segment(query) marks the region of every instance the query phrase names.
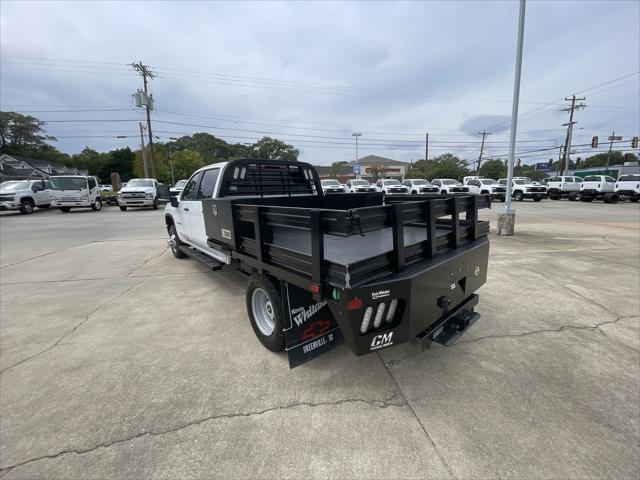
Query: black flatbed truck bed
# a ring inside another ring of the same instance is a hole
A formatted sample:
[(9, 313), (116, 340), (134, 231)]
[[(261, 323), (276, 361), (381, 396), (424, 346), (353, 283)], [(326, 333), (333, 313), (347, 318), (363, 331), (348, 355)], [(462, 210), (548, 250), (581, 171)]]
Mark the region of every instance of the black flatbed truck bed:
[(246, 160), (235, 160), (222, 171), (217, 198), (203, 200), (203, 214), (209, 247), (228, 254), (236, 268), (248, 274), (266, 275), (279, 284), (283, 311), (286, 318), (285, 338), (291, 366), (295, 366), (324, 351), (344, 338), (355, 354), (360, 355), (416, 338), (450, 345), (480, 317), (472, 310), (479, 300), (475, 291), (486, 282), (489, 223), (478, 219), (478, 210), (492, 205), (489, 196), (463, 194), (443, 195), (384, 195), (380, 193), (344, 193), (323, 195), (316, 169), (305, 163)]

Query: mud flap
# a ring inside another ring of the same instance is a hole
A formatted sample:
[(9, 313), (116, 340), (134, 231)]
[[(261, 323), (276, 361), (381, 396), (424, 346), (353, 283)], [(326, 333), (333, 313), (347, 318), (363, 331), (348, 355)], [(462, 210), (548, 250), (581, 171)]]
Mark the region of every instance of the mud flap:
[(317, 303), (313, 298), (312, 293), (282, 281), (282, 292), (283, 310), (285, 325), (284, 333), (285, 337), (285, 349), (288, 355), (290, 368), (295, 368), (329, 351), (342, 342), (343, 337), (339, 327), (325, 300)]

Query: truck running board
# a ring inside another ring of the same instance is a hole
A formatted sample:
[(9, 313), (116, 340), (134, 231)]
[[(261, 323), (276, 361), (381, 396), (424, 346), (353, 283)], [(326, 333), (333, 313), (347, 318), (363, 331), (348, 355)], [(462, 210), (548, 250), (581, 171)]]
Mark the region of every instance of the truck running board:
[(216, 260), (194, 248), (183, 245), (179, 245), (178, 249), (186, 255), (195, 259), (202, 263), (212, 270), (217, 271), (222, 270), (225, 264)]

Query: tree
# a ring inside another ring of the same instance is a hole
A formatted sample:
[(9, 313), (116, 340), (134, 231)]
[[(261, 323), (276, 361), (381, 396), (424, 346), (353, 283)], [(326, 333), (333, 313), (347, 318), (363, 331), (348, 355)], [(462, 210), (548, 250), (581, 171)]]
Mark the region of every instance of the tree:
[(109, 152), (110, 157), (109, 168), (109, 178), (111, 173), (112, 172), (118, 172), (123, 182), (133, 178), (133, 164), (135, 160), (135, 155), (129, 147), (113, 150)]
[(485, 161), (481, 166), (480, 171), (480, 175), (484, 177), (489, 178), (496, 179), (505, 178), (507, 173), (507, 167), (505, 167), (503, 160), (496, 159)]
[[(163, 149), (157, 149), (155, 152), (155, 178), (160, 182), (165, 183), (171, 181), (171, 176), (168, 159)], [(144, 172), (144, 166), (141, 149), (135, 152), (135, 158), (133, 162), (133, 172), (135, 177), (140, 178), (145, 177)], [(148, 175), (152, 177), (153, 173), (151, 163), (151, 157), (148, 145), (145, 149), (148, 168)], [(174, 160), (174, 168), (175, 166), (175, 158)]]
[(238, 150), (245, 146), (238, 144), (232, 145), (217, 137), (208, 133), (201, 132), (191, 135), (184, 136), (175, 141), (164, 144), (159, 144), (159, 150), (163, 149), (182, 150), (187, 149), (195, 151), (199, 153), (205, 164), (215, 163), (215, 162), (233, 158), (237, 158)]
[[(580, 165), (581, 169), (582, 168), (606, 167), (608, 152), (602, 152), (589, 157), (584, 160)], [(625, 159), (625, 155), (620, 151), (612, 151), (610, 158), (610, 165), (622, 165), (626, 161), (630, 161)]]
[(172, 156), (174, 171), (176, 180), (189, 178), (193, 173), (193, 172), (206, 164), (199, 152), (189, 149), (185, 149), (174, 153)]
[(285, 143), (280, 140), (265, 136), (250, 147), (250, 157), (254, 158), (270, 160), (274, 160), (297, 161), (299, 153), (299, 151), (292, 146)]
[(372, 165), (369, 170), (371, 170), (369, 172), (375, 181), (383, 177), (387, 170), (387, 167), (383, 165)]
[(46, 145), (45, 140), (56, 140), (55, 137), (43, 135), (45, 123), (32, 116), (27, 116), (12, 112), (0, 112), (0, 151), (3, 153), (22, 155), (26, 155), (29, 150), (33, 149), (37, 149)]
[(445, 153), (428, 161), (428, 180), (431, 180), (435, 178), (444, 178), (461, 179), (469, 173), (467, 160), (462, 160), (450, 153)]
[(339, 175), (344, 167), (348, 165), (348, 162), (344, 161), (336, 161), (338, 162), (333, 162), (330, 167), (329, 174), (330, 177), (335, 177)]

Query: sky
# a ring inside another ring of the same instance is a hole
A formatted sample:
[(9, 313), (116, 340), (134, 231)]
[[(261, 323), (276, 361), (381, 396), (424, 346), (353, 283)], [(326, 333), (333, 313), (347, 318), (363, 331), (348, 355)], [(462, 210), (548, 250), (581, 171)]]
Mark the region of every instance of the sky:
[[(141, 61), (158, 75), (149, 84), (155, 100), (152, 129), (162, 141), (203, 130), (231, 142), (251, 143), (266, 135), (287, 141), (300, 150), (300, 160), (320, 165), (355, 159), (354, 132), (360, 132), (358, 156), (373, 154), (406, 161), (424, 158), (425, 134), (429, 132), (429, 158), (448, 151), (473, 163), (479, 156), (483, 130), (487, 130), (484, 158), (507, 157), (516, 53), (518, 1), (479, 2), (240, 2), (32, 2), (3, 0), (0, 6), (0, 109), (32, 115), (47, 122), (47, 133), (59, 139), (52, 143), (63, 152), (77, 153), (87, 146), (102, 151), (127, 146), (139, 148), (139, 122), (145, 119), (144, 112), (133, 105), (131, 96), (143, 82), (128, 64)], [(630, 152), (630, 138), (640, 133), (640, 1), (534, 1), (527, 1), (516, 155), (526, 164), (558, 157), (558, 147), (564, 143), (568, 115), (564, 98), (573, 94), (585, 98), (586, 107), (575, 112), (574, 158), (605, 150), (612, 131), (624, 137), (616, 148)], [(588, 145), (597, 134), (600, 146), (594, 150)]]

